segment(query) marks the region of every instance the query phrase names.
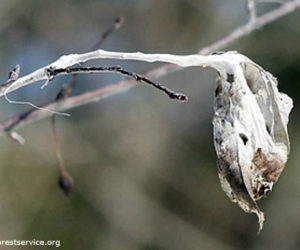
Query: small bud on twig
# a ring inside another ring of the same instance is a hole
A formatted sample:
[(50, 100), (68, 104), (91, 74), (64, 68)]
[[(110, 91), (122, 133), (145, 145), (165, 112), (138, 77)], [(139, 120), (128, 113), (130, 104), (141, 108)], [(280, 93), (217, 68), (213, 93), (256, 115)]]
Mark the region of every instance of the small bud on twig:
[(64, 174), (63, 172), (58, 181), (59, 186), (63, 191), (66, 196), (69, 196), (71, 193), (74, 183), (73, 179), (69, 174), (65, 172)]

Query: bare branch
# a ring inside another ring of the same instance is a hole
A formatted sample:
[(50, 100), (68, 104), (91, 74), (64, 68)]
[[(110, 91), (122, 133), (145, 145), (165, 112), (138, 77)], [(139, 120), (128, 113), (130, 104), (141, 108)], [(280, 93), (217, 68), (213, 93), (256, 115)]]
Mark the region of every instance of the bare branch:
[(25, 76), (19, 78), (8, 86), (1, 86), (0, 91), (0, 96), (6, 95), (11, 92), (23, 87), (41, 80), (49, 81), (48, 69), (58, 69), (71, 67), (72, 65), (79, 64), (89, 61), (99, 59), (110, 59), (133, 60), (141, 60), (147, 62), (164, 62), (169, 63), (176, 64), (182, 67), (200, 66), (199, 61), (203, 65), (209, 66), (216, 58), (215, 56), (207, 56), (195, 55), (179, 56), (167, 54), (144, 54), (139, 52), (135, 53), (126, 53), (106, 51), (98, 49), (98, 50), (81, 54), (72, 54), (63, 56), (54, 62), (31, 73)]
[(54, 115), (52, 115), (51, 119), (52, 131), (53, 135), (55, 152), (57, 160), (58, 160), (58, 165), (60, 173), (60, 176), (58, 182), (59, 186), (62, 190), (66, 196), (69, 196), (71, 192), (72, 188), (74, 184), (73, 178), (71, 176), (67, 171), (63, 162), (62, 154), (61, 154), (59, 138), (57, 134), (55, 123), (56, 116)]
[(63, 159), (61, 153), (59, 139), (57, 135), (57, 133), (55, 123), (55, 115), (52, 115), (51, 120), (52, 129), (53, 135), (54, 140), (55, 148), (56, 157), (58, 161), (60, 171), (62, 174), (66, 172), (65, 165), (64, 167)]
[[(89, 103), (97, 102), (103, 99), (114, 95), (128, 90), (138, 85), (136, 81), (132, 79), (126, 80), (104, 87), (98, 89), (93, 91), (87, 92), (82, 94), (67, 98), (45, 105), (44, 108), (54, 110), (59, 112), (64, 110), (68, 110), (77, 107), (82, 106)], [(24, 126), (45, 118), (51, 116), (51, 114), (45, 110), (33, 109), (5, 122), (0, 123), (0, 136), (6, 135), (10, 131)], [(167, 64), (154, 70), (148, 72), (143, 75), (149, 78), (162, 76), (175, 71), (176, 70), (176, 66), (169, 64)]]
[(264, 14), (262, 16), (255, 18), (255, 22), (251, 22), (251, 18), (250, 17), (250, 21), (246, 24), (236, 29), (229, 34), (223, 38), (212, 44), (206, 47), (205, 47), (198, 51), (199, 54), (207, 54), (217, 50), (219, 50), (229, 45), (242, 37), (243, 37), (249, 34), (254, 31), (254, 30), (259, 29), (268, 24), (294, 11), (298, 8), (300, 7), (300, 0), (292, 0), (294, 1), (287, 2), (274, 10)]
[[(294, 0), (289, 2), (288, 2), (272, 11), (257, 17), (255, 23), (250, 24), (248, 23), (238, 28), (223, 38), (212, 44), (198, 51), (198, 53), (203, 55), (208, 54), (214, 51), (222, 49), (232, 43), (256, 30), (294, 11), (300, 7), (300, 0)], [(118, 93), (126, 91), (138, 84), (133, 80), (125, 80), (127, 81), (122, 81), (103, 88), (102, 87), (93, 91), (71, 97), (61, 101), (48, 104), (44, 106), (45, 108), (58, 111), (64, 111), (90, 103), (95, 102)], [(50, 113), (44, 110), (32, 110), (5, 122), (0, 123), (0, 135), (5, 135), (10, 131), (21, 127), (51, 115)], [(181, 68), (175, 65), (170, 64), (166, 64), (147, 72), (142, 76), (149, 78), (156, 79), (171, 73), (179, 71)], [(28, 76), (25, 76), (16, 88), (11, 88), (9, 92), (38, 80), (46, 79), (45, 73), (45, 69), (50, 67), (47, 66), (35, 72), (34, 72)], [(0, 87), (0, 96), (4, 94), (6, 87)], [(63, 66), (68, 67), (72, 65), (65, 65)]]
[(187, 96), (183, 94), (179, 93), (177, 93), (168, 88), (167, 88), (159, 83), (154, 82), (143, 76), (136, 73), (130, 72), (123, 69), (119, 66), (114, 66), (110, 67), (80, 67), (76, 68), (56, 69), (48, 69), (49, 76), (52, 80), (55, 76), (73, 74), (81, 74), (83, 73), (88, 74), (92, 73), (113, 72), (119, 73), (121, 74), (134, 79), (139, 82), (140, 81), (142, 81), (162, 91), (166, 94), (172, 99), (175, 99), (181, 101), (187, 101)]

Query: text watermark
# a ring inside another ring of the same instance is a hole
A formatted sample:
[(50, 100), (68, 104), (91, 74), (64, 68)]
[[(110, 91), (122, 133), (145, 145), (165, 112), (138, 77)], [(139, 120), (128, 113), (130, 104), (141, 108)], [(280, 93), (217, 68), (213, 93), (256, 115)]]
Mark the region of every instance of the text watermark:
[(30, 240), (21, 240), (14, 239), (10, 240), (0, 240), (0, 246), (49, 246), (60, 247), (61, 243), (60, 244), (60, 240), (38, 240), (34, 239)]

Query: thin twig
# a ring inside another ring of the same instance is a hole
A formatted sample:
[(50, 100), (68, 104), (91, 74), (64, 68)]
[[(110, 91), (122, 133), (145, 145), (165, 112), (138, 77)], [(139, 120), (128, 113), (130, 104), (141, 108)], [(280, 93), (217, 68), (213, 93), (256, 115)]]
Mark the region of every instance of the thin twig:
[[(262, 27), (294, 11), (300, 7), (300, 0), (294, 0), (284, 4), (281, 6), (257, 18), (255, 22), (250, 25), (248, 23), (238, 28), (226, 36), (199, 51), (199, 54), (205, 55), (215, 51), (220, 50), (241, 38)], [(110, 85), (106, 87), (102, 87), (93, 91), (85, 93), (72, 97), (66, 99), (59, 102), (54, 102), (43, 106), (48, 109), (55, 110), (60, 112), (98, 101), (110, 96), (126, 91), (137, 85), (136, 81), (132, 80), (126, 80)], [(11, 131), (39, 120), (51, 115), (50, 113), (44, 110), (33, 110), (17, 116), (7, 121), (0, 123), (0, 135), (5, 135)], [(169, 64), (165, 64), (147, 72), (142, 76), (153, 79), (156, 79), (177, 71), (181, 70), (181, 68), (175, 65)], [(0, 95), (3, 95), (6, 88), (0, 88)], [(16, 88), (10, 90), (12, 91), (24, 86), (21, 84)]]
[(58, 161), (58, 164), (60, 172), (60, 176), (58, 180), (59, 187), (60, 187), (66, 196), (69, 196), (72, 190), (74, 183), (73, 179), (69, 173), (67, 171), (63, 162), (62, 154), (61, 154), (59, 138), (57, 134), (55, 122), (56, 117), (57, 116), (53, 115), (51, 117), (51, 122), (53, 134), (54, 144), (55, 151), (56, 157)]
[[(111, 34), (112, 36), (112, 33), (119, 29), (123, 26), (125, 20), (123, 17), (119, 17), (115, 19), (114, 24), (112, 27), (110, 27), (102, 33), (99, 40), (95, 45), (91, 47), (91, 50), (95, 50), (101, 48), (104, 43)], [(75, 74), (74, 74), (71, 79), (68, 85), (63, 86), (63, 87), (59, 93), (58, 92), (57, 98), (61, 98), (63, 94), (64, 98), (65, 98), (70, 96), (76, 83), (78, 76)]]
[(60, 144), (56, 129), (55, 122), (55, 115), (52, 115), (51, 120), (52, 129), (54, 142), (55, 146), (55, 153), (58, 160), (58, 163), (61, 174), (65, 173), (66, 171), (66, 169), (64, 165), (62, 157), (60, 148)]
[(115, 19), (114, 24), (113, 26), (108, 28), (106, 31), (101, 34), (101, 38), (99, 40), (92, 48), (92, 50), (95, 50), (102, 47), (102, 46), (108, 37), (115, 31), (119, 29), (123, 26), (124, 22), (124, 18), (122, 17), (120, 17)]
[(142, 81), (162, 91), (166, 94), (172, 99), (175, 99), (181, 101), (187, 101), (187, 96), (183, 94), (175, 92), (172, 90), (160, 84), (161, 83), (154, 82), (143, 76), (133, 72), (130, 72), (121, 68), (120, 66), (112, 66), (110, 67), (84, 67), (56, 69), (48, 69), (48, 73), (50, 78), (53, 79), (55, 76), (73, 74), (84, 74), (82, 73), (89, 74), (94, 73), (109, 72), (113, 72), (120, 73), (120, 74), (134, 79), (139, 82), (140, 81)]

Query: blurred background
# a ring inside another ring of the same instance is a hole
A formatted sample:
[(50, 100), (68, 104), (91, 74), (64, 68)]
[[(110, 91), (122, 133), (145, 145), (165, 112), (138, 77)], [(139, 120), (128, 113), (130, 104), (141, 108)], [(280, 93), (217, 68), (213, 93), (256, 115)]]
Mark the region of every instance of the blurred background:
[[(290, 117), (289, 130), (291, 142), (291, 154), (286, 168), (271, 194), (258, 203), (266, 217), (265, 226), (260, 236), (256, 235), (258, 227), (256, 216), (245, 213), (224, 194), (218, 181), (216, 159), (212, 137), (213, 95), (215, 87), (216, 74), (212, 69), (190, 68), (164, 77), (158, 80), (173, 89), (188, 95), (189, 99), (187, 103), (174, 102), (158, 91), (143, 84), (131, 90), (70, 111), (71, 118), (57, 117), (57, 126), (64, 162), (76, 182), (70, 199), (58, 187), (59, 174), (49, 118), (32, 124), (19, 130), (26, 140), (24, 147), (5, 137), (0, 137), (0, 240), (13, 239), (61, 240), (61, 249), (151, 250), (172, 249), (300, 249), (300, 134), (299, 89), (300, 69), (300, 9), (241, 39), (225, 49), (239, 51), (278, 77), (280, 90), (293, 97), (295, 106)], [(246, 22), (248, 18), (245, 1), (227, 0), (130, 0), (126, 1), (90, 0), (42, 1), (0, 0), (0, 80), (5, 83), (9, 71), (19, 62), (21, 66), (21, 75), (27, 74), (65, 54), (88, 51), (99, 39), (100, 34), (113, 24), (115, 18), (122, 16), (126, 19), (124, 26), (109, 37), (102, 48), (109, 50), (126, 51), (160, 52), (179, 54), (190, 54), (220, 38)], [(63, 84), (69, 81), (71, 77), (59, 77), (45, 89), (40, 89), (42, 81), (9, 94), (11, 99), (26, 100), (42, 105), (53, 100)], [(77, 94), (116, 82), (124, 78), (114, 74), (80, 75), (73, 94)], [(125, 69), (140, 72), (154, 68), (161, 64), (104, 60), (92, 62), (99, 66), (121, 65)], [(31, 108), (9, 104), (1, 97), (0, 121), (4, 121)], [(259, 4), (257, 12), (262, 13), (279, 6), (278, 4)]]

